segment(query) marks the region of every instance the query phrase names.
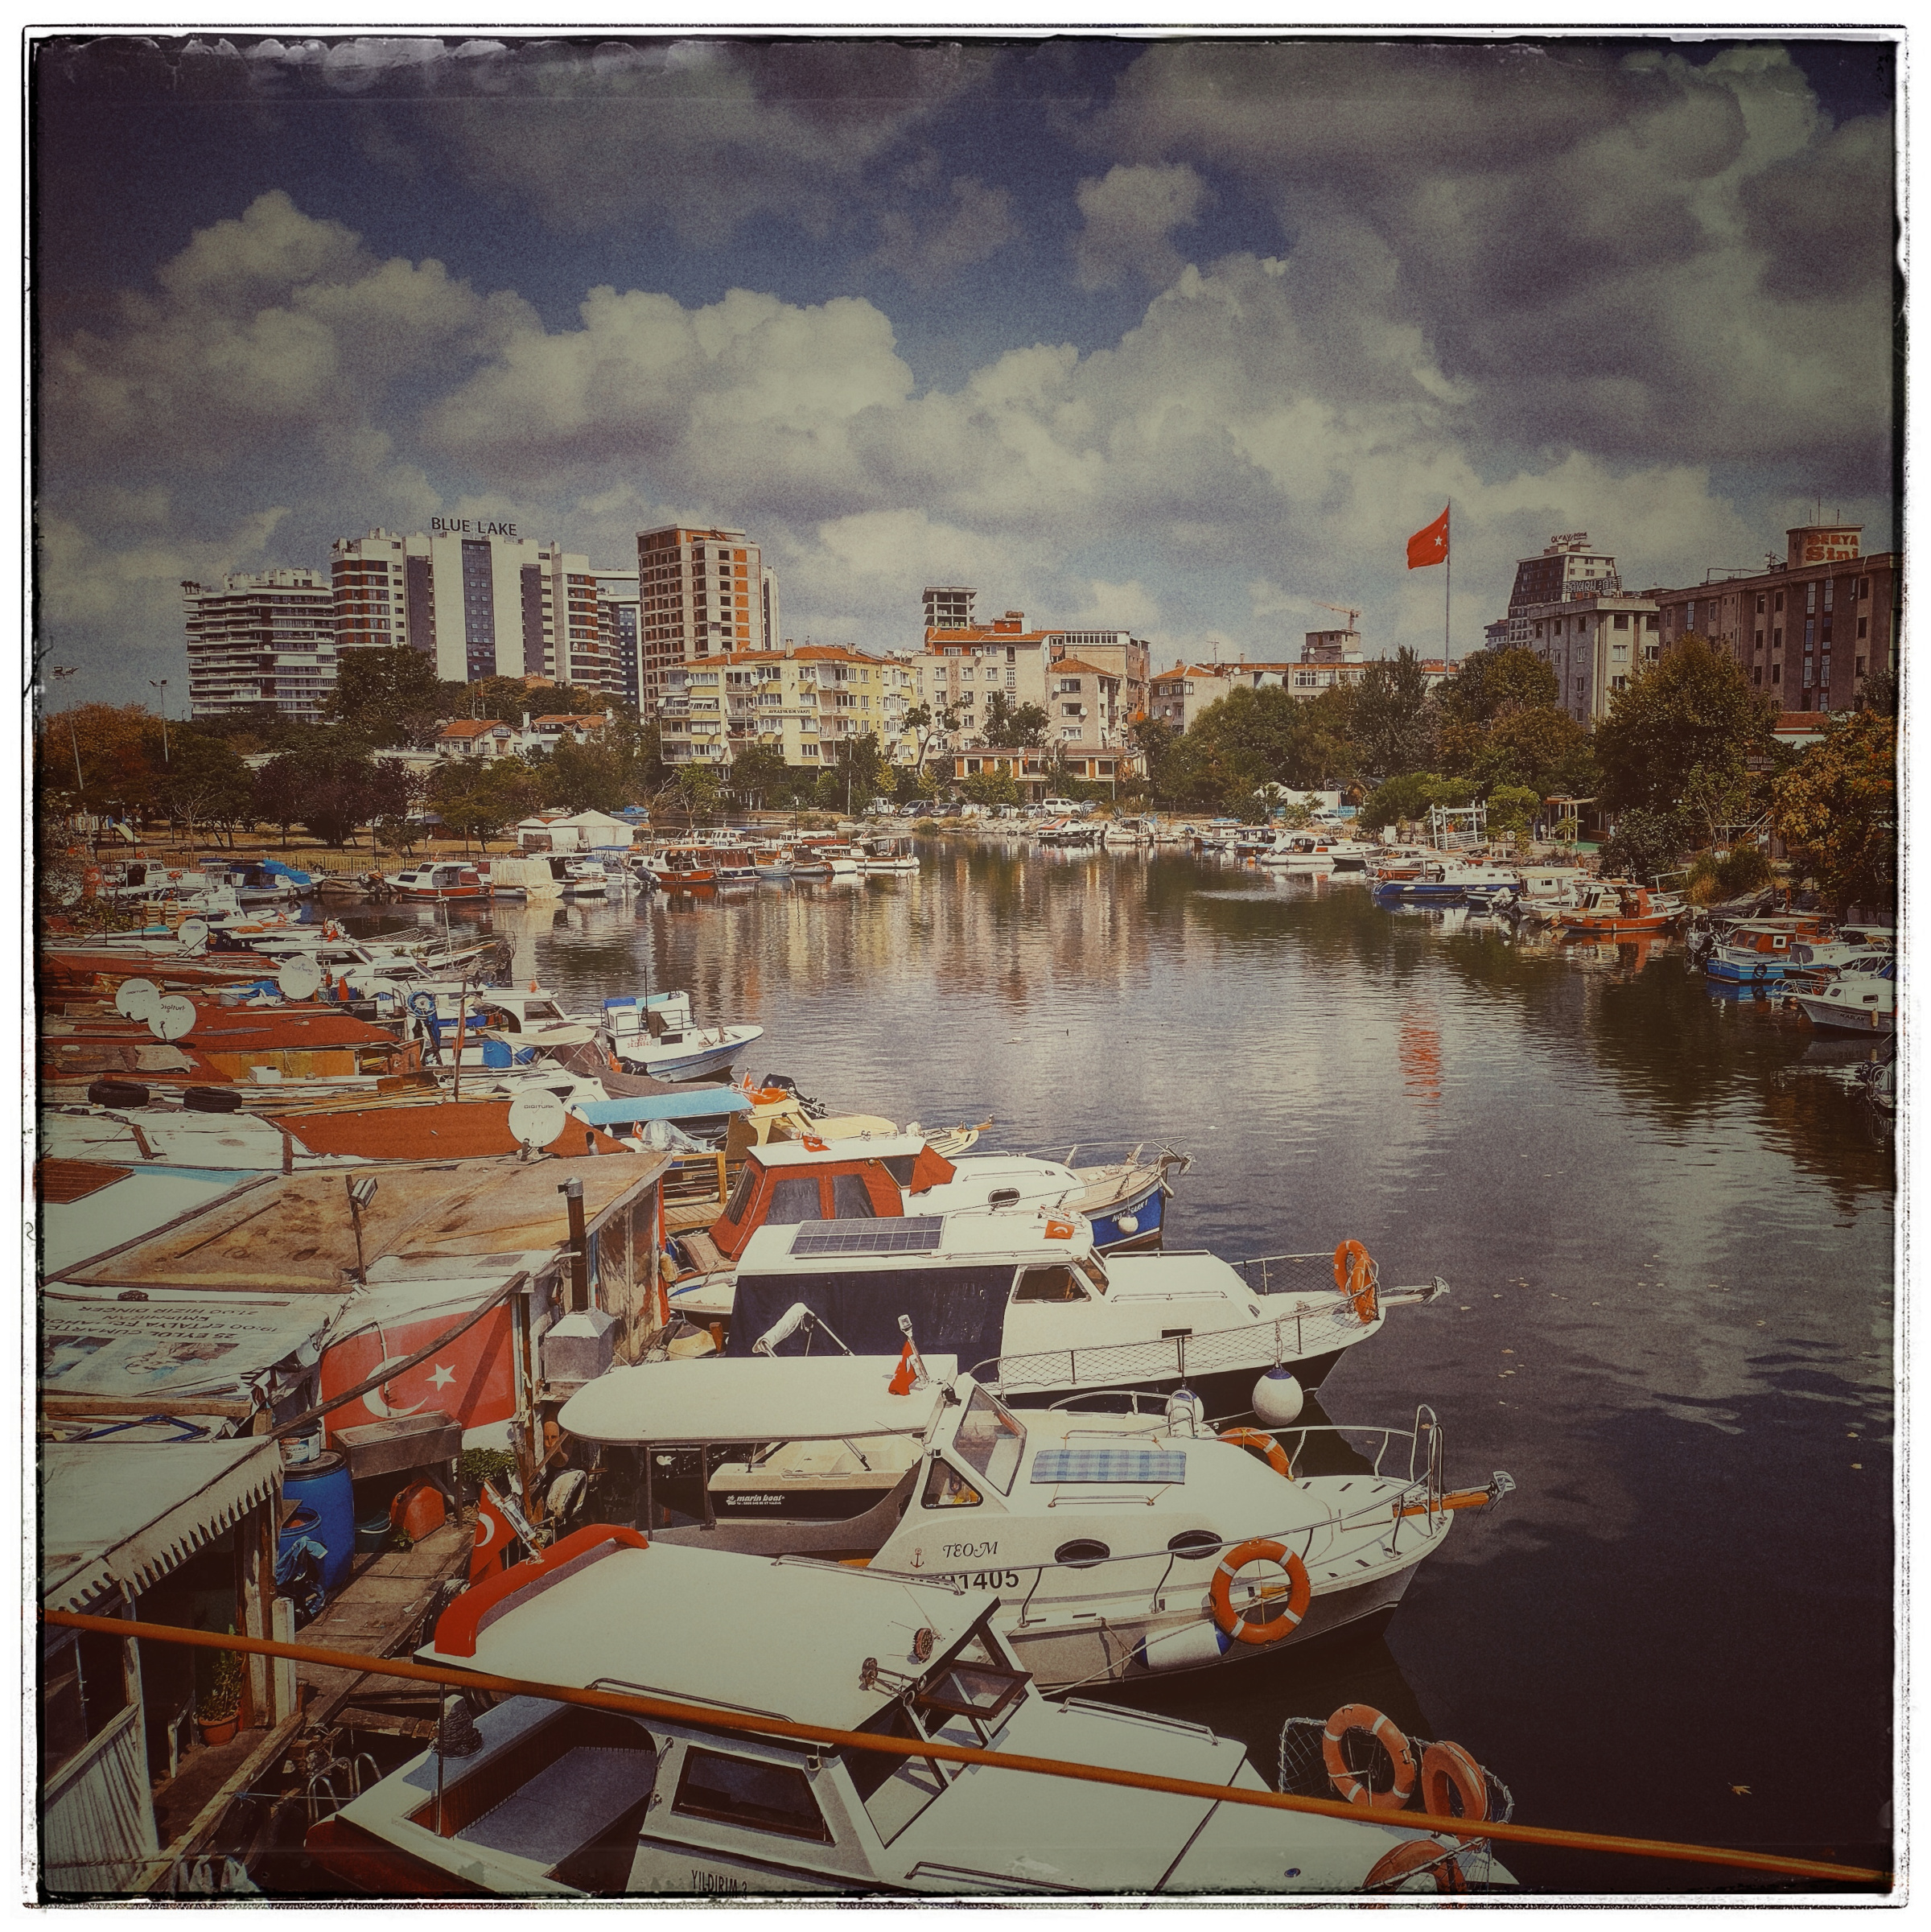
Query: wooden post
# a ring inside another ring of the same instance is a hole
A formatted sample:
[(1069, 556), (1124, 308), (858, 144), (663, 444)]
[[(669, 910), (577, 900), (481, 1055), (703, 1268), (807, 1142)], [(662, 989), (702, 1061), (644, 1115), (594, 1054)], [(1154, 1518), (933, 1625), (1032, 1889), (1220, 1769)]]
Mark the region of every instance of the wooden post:
[[(273, 1640), (270, 1607), (274, 1596), (274, 1570), (277, 1529), (275, 1506), (272, 1497), (246, 1513), (236, 1524), (234, 1554), (237, 1579), (235, 1628), (240, 1634), (255, 1638)], [(271, 1690), (268, 1660), (257, 1655), (249, 1655), (245, 1672), (241, 1718), (245, 1728), (270, 1724)]]

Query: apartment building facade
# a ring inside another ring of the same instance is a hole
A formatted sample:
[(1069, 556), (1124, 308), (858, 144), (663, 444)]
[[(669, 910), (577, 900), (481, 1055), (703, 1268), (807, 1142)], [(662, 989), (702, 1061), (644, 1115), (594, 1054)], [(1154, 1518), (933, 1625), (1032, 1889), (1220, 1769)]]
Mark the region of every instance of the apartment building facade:
[(918, 702), (929, 705), (936, 719), (949, 711), (957, 722), (949, 738), (957, 742), (979, 735), (986, 729), (991, 696), (1002, 692), (1010, 709), (1031, 704), (1044, 709), (1047, 702), (1047, 632), (1027, 629), (1023, 612), (1014, 610), (992, 621), (956, 627), (928, 627), (922, 653), (912, 661)]
[(1580, 591), (1564, 600), (1524, 606), (1519, 616), (1524, 634), (1519, 647), (1530, 649), (1549, 665), (1557, 681), (1557, 705), (1579, 722), (1590, 725), (1606, 716), (1612, 700), (1646, 664), (1655, 661), (1660, 641), (1658, 608), (1652, 597), (1620, 593), (1591, 594)]
[(1126, 630), (1081, 628), (1047, 632), (1045, 636), (1046, 666), (1049, 678), (1060, 661), (1073, 657), (1112, 677), (1119, 684), (1123, 730), (1149, 711), (1151, 645)]
[(597, 609), (596, 579), (585, 556), (564, 551), (559, 543), (524, 537), (515, 522), (435, 517), (428, 533), (402, 535), (381, 529), (334, 542), (331, 564), (339, 642), (343, 648), (408, 646), (434, 659), (438, 678), (463, 682), (492, 676), (542, 676), (599, 690), (607, 690), (612, 667)]
[(676, 665), (700, 660), (778, 649), (781, 634), (776, 576), (764, 562), (760, 547), (740, 529), (674, 525), (637, 533), (640, 650), (639, 709), (648, 715), (666, 694), (669, 672)]
[(330, 579), (312, 569), (290, 568), (261, 572), (229, 574), (216, 586), (183, 581), (191, 717), (209, 718), (270, 709), (305, 722), (319, 722), (336, 678), (336, 603)]
[(759, 652), (711, 657), (669, 666), (657, 707), (661, 753), (667, 764), (706, 762), (726, 767), (744, 750), (755, 746), (777, 752), (793, 768), (820, 770), (837, 761), (842, 747), (872, 734), (888, 758), (909, 755), (905, 719), (918, 688), (912, 667), (906, 660), (875, 657), (844, 646), (808, 645), (773, 653)]
[(1532, 647), (1534, 613), (1551, 605), (1620, 593), (1622, 588), (1615, 557), (1592, 545), (1586, 531), (1555, 535), (1539, 554), (1519, 559), (1505, 616), (1484, 628), (1485, 648)]
[(1871, 676), (1897, 669), (1899, 555), (1896, 551), (1862, 555), (1862, 525), (1818, 524), (1787, 529), (1785, 560), (1758, 573), (1680, 589), (1648, 592), (1660, 615), (1660, 642), (1665, 645), (1693, 631), (1723, 645), (1743, 667), (1753, 687), (1774, 698), (1784, 713), (1847, 711), (1863, 707)]

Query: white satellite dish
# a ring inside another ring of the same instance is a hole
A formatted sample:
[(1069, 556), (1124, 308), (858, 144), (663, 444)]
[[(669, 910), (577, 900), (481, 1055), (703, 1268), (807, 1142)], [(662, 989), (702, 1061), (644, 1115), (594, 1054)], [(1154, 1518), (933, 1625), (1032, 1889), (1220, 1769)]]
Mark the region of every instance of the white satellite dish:
[(181, 995), (169, 995), (160, 998), (146, 1020), (151, 1032), (160, 1040), (171, 1041), (185, 1036), (196, 1024), (197, 1012), (192, 1000)]
[(546, 1090), (537, 1090), (521, 1094), (511, 1103), (507, 1120), (513, 1135), (523, 1147), (536, 1148), (546, 1147), (563, 1132), (568, 1122), (568, 1113), (562, 1100)]
[(311, 999), (321, 987), (323, 978), (321, 968), (313, 956), (299, 954), (286, 962), (277, 974), (277, 984), (285, 999), (293, 1002)]
[(116, 1010), (121, 1017), (134, 1020), (146, 1020), (154, 1011), (162, 996), (157, 986), (147, 978), (136, 977), (125, 980), (117, 992), (115, 1001)]
[(209, 929), (204, 921), (197, 917), (190, 917), (183, 920), (177, 933), (177, 941), (182, 951), (191, 955), (199, 954), (206, 950), (209, 937)]

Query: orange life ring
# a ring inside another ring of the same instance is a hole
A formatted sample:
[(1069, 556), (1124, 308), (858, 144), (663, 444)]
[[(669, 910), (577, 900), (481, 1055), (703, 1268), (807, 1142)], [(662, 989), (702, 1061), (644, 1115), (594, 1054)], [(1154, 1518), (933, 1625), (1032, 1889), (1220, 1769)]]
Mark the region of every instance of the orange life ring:
[(1487, 1779), (1480, 1766), (1466, 1750), (1455, 1743), (1432, 1742), (1425, 1748), (1421, 1765), (1421, 1786), (1423, 1811), (1434, 1817), (1456, 1816), (1482, 1822), (1488, 1817), (1488, 1796)]
[(1406, 1840), (1383, 1855), (1363, 1880), (1363, 1889), (1370, 1890), (1394, 1884), (1396, 1881), (1432, 1867), (1434, 1881), (1438, 1893), (1460, 1893), (1466, 1890), (1466, 1883), (1455, 1856), (1455, 1848), (1432, 1838)]
[[(1405, 1736), (1389, 1718), (1373, 1707), (1353, 1703), (1338, 1708), (1329, 1718), (1323, 1731), (1323, 1757), (1337, 1795), (1346, 1802), (1372, 1810), (1399, 1810), (1414, 1790), (1417, 1768), (1414, 1753)], [(1389, 1790), (1375, 1792), (1365, 1777), (1351, 1769), (1342, 1749), (1346, 1736), (1357, 1730), (1377, 1740), (1388, 1753), (1393, 1769), (1393, 1782)]]
[(777, 1105), (787, 1101), (792, 1097), (786, 1089), (775, 1087), (765, 1087), (753, 1090), (749, 1096), (755, 1105)]
[[(1225, 1634), (1233, 1640), (1258, 1646), (1270, 1644), (1291, 1633), (1303, 1619), (1311, 1597), (1311, 1584), (1302, 1559), (1277, 1540), (1255, 1538), (1229, 1551), (1215, 1572), (1209, 1590), (1214, 1622)], [(1251, 1621), (1232, 1609), (1231, 1588), (1237, 1573), (1250, 1563), (1264, 1559), (1285, 1568), (1290, 1588), (1285, 1612), (1271, 1620)]]
[(1378, 1270), (1361, 1242), (1348, 1238), (1338, 1245), (1334, 1256), (1334, 1272), (1337, 1287), (1351, 1300), (1355, 1313), (1364, 1325), (1372, 1325), (1378, 1316)]
[(1276, 1473), (1284, 1477), (1291, 1476), (1291, 1462), (1285, 1451), (1274, 1437), (1258, 1428), (1238, 1427), (1222, 1431), (1217, 1440), (1252, 1452), (1261, 1456)]

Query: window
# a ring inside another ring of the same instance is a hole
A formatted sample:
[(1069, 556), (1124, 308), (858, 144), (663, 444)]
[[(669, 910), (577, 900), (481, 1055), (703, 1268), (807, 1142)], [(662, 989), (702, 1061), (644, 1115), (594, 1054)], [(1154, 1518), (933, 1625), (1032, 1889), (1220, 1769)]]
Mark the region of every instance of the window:
[(875, 1211), (861, 1176), (855, 1174), (834, 1176), (832, 1183), (832, 1219), (875, 1217)]
[(983, 1500), (980, 1493), (942, 1458), (933, 1459), (921, 1500), (924, 1509), (978, 1506)]
[(1765, 596), (1761, 593), (1756, 595), (1755, 600), (1755, 613), (1760, 615), (1765, 612)]
[(1858, 620), (1857, 636), (1860, 641), (1867, 638), (1868, 631), (1868, 617), (1860, 616)]
[(1834, 607), (1834, 579), (1826, 579), (1822, 583), (1822, 611), (1826, 613), (1831, 612)]
[(1866, 676), (1867, 659), (1863, 656), (1858, 656), (1855, 661), (1855, 675), (1860, 679)]
[(1814, 614), (1817, 608), (1817, 583), (1814, 581), (1805, 585), (1805, 611), (1807, 616)]
[(1613, 628), (1620, 631), (1627, 631), (1629, 628), (1629, 619), (1628, 612), (1620, 612), (1614, 614)]
[(820, 1218), (819, 1191), (817, 1176), (806, 1175), (780, 1178), (775, 1182), (765, 1220), (769, 1223), (788, 1226)]
[(1023, 1457), (1026, 1432), (1022, 1424), (984, 1389), (976, 1387), (954, 1435), (953, 1449), (970, 1467), (1004, 1493), (1009, 1493)]
[(1783, 641), (1783, 632), (1781, 627), (1772, 628), (1772, 647), (1773, 653), (1781, 650)]
[(1620, 692), (1627, 687), (1628, 681), (1627, 676), (1618, 676), (1612, 678), (1611, 686), (1612, 691)]
[(1773, 611), (1781, 613), (1784, 608), (1785, 595), (1780, 590), (1773, 595)]
[(1762, 679), (1762, 669), (1760, 665), (1752, 668), (1752, 680), (1753, 685), (1761, 686)]
[(1653, 612), (1646, 614), (1645, 625), (1645, 630), (1651, 632), (1658, 631), (1660, 625), (1660, 614)]
[(1754, 646), (1760, 653), (1763, 647), (1764, 638), (1764, 632), (1760, 628), (1756, 630), (1754, 636)]
[(1021, 1269), (1012, 1298), (1014, 1303), (1073, 1303), (1088, 1300), (1070, 1264), (1056, 1264)]
[(1869, 595), (1869, 578), (1861, 577), (1856, 580), (1855, 592), (1858, 601), (1867, 600)]
[(811, 1790), (809, 1778), (803, 1769), (693, 1747), (687, 1749), (673, 1806), (675, 1813), (822, 1843), (831, 1843), (831, 1835)]
[(1773, 661), (1772, 665), (1770, 682), (1774, 685), (1781, 684), (1781, 666), (1780, 661)]

